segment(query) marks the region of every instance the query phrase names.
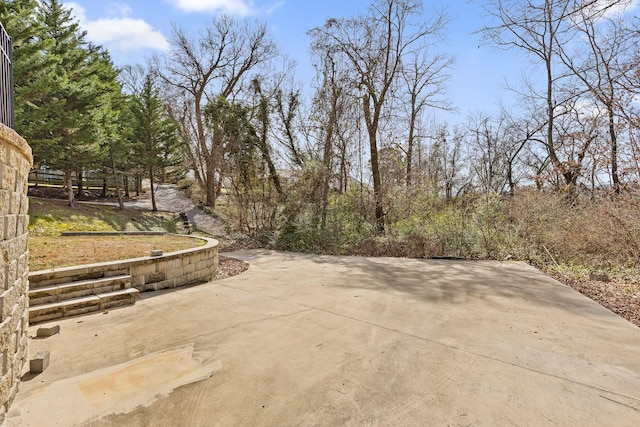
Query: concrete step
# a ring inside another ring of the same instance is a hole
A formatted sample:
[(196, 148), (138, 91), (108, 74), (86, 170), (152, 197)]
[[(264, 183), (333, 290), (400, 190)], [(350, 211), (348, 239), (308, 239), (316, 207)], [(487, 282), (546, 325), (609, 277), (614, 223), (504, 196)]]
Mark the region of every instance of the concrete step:
[(75, 316), (92, 312), (100, 311), (111, 308), (135, 304), (140, 292), (134, 288), (127, 288), (119, 290), (70, 299), (29, 307), (29, 323), (33, 324), (65, 317)]
[(131, 287), (131, 276), (127, 275), (116, 276), (103, 278), (84, 280), (56, 285), (36, 288), (29, 291), (29, 300), (30, 306), (34, 306), (88, 296), (101, 293), (127, 289)]

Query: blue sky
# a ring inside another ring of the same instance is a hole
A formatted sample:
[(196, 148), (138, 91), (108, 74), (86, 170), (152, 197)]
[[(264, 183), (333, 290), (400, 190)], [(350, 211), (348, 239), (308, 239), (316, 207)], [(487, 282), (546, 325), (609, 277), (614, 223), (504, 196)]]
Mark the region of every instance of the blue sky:
[[(312, 76), (307, 31), (324, 23), (327, 18), (352, 16), (367, 9), (370, 0), (153, 0), (75, 0), (63, 2), (73, 9), (83, 28), (88, 34), (88, 39), (107, 48), (117, 66), (144, 62), (144, 58), (167, 49), (173, 23), (195, 32), (208, 24), (213, 18), (223, 12), (241, 17), (254, 17), (266, 22), (280, 48), (298, 63), (296, 78), (302, 84), (310, 83)], [(513, 51), (498, 51), (482, 42), (480, 35), (473, 33), (484, 24), (483, 12), (477, 0), (424, 0), (425, 11), (446, 7), (453, 19), (448, 28), (441, 49), (457, 58), (448, 85), (449, 98), (462, 116), (481, 111), (495, 112), (501, 99), (507, 102), (512, 95), (504, 89), (505, 80), (517, 85), (523, 71), (529, 69), (530, 65), (525, 58)]]

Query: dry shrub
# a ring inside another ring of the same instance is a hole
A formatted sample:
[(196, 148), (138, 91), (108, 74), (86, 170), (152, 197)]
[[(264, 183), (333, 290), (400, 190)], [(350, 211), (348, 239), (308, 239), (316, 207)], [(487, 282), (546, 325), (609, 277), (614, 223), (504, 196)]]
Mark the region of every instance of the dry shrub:
[(552, 262), (582, 265), (609, 269), (617, 266), (636, 267), (640, 262), (640, 205), (638, 200), (630, 195), (622, 195), (614, 197), (604, 197), (593, 200), (579, 197), (571, 197), (558, 193), (528, 191), (520, 193), (512, 199), (509, 205), (510, 220), (521, 238), (521, 245), (529, 246), (526, 250), (533, 261), (547, 263)]
[(581, 266), (591, 269), (611, 269), (617, 267), (640, 268), (640, 198), (628, 194), (616, 196), (607, 195), (594, 199), (562, 193), (523, 189), (512, 197), (496, 194), (469, 193), (448, 201), (428, 188), (421, 188), (410, 191), (389, 191), (385, 194), (387, 234), (383, 236), (375, 236), (372, 196), (354, 187), (344, 194), (332, 194), (329, 199), (325, 228), (321, 224), (321, 205), (304, 190), (308, 188), (299, 182), (290, 192), (287, 201), (278, 211), (275, 224), (264, 228), (271, 246), (278, 249), (309, 252), (371, 256), (424, 257), (443, 255), (474, 258), (513, 259), (528, 261), (540, 266), (552, 264)]
[(637, 200), (628, 195), (613, 198), (605, 198), (594, 201), (585, 200), (579, 203), (575, 210), (577, 211), (571, 229), (571, 233), (565, 233), (565, 244), (567, 252), (580, 264), (589, 264), (609, 268), (621, 265), (630, 267), (637, 266), (640, 262), (640, 207)]
[(412, 236), (405, 236), (401, 238), (396, 236), (384, 236), (365, 238), (353, 246), (349, 252), (353, 255), (379, 257), (383, 256), (390, 257), (429, 257), (442, 254), (443, 250), (441, 243), (435, 239), (428, 238), (423, 235), (416, 235)]

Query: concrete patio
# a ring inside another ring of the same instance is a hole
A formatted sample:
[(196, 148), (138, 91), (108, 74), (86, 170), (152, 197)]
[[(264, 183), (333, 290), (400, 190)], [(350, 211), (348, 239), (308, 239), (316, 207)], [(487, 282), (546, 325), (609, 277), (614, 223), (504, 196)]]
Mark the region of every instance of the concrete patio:
[(255, 250), (229, 254), (250, 262), (250, 269), (240, 276), (188, 288), (144, 294), (135, 306), (59, 321), (61, 332), (49, 338), (29, 340), (29, 355), (45, 350), (51, 351), (51, 365), (40, 375), (26, 374), (6, 423), (13, 426), (305, 426), (309, 425), (384, 426), (394, 425), (475, 426), (517, 425), (522, 426), (640, 426), (640, 329), (585, 297), (523, 263), (314, 256)]

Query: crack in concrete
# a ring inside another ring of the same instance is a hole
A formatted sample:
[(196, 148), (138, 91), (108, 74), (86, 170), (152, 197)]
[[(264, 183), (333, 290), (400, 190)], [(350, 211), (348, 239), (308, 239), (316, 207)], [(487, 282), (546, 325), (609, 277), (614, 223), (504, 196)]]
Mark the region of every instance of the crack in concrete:
[[(538, 369), (526, 366), (492, 356), (449, 344), (436, 340), (430, 338), (424, 337), (366, 320), (357, 318), (327, 309), (307, 304), (305, 304), (274, 296), (244, 289), (224, 284), (220, 284), (220, 286), (277, 300), (290, 303), (329, 314), (372, 326), (426, 342), (439, 345), (447, 348), (504, 364), (574, 384), (635, 401), (640, 405), (640, 398), (630, 396), (576, 380)], [(637, 411), (638, 409), (620, 402), (616, 402)]]

